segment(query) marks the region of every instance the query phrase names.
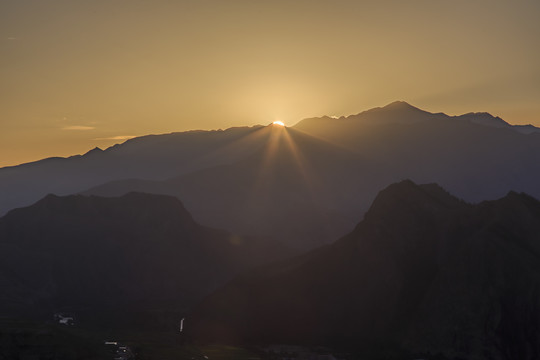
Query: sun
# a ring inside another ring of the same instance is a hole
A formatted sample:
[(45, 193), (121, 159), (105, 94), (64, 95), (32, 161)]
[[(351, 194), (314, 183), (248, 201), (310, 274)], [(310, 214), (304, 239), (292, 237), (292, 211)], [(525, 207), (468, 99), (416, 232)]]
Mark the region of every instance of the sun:
[(284, 128), (285, 124), (281, 121), (275, 121), (274, 120), (273, 125), (283, 126)]

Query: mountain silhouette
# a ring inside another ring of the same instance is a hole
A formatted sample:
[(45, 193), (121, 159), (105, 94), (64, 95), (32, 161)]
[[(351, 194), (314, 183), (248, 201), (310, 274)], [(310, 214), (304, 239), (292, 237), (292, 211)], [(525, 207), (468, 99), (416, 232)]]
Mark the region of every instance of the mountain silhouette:
[(540, 190), (537, 185), (540, 180), (540, 134), (535, 127), (512, 126), (502, 120), (487, 113), (473, 113), (457, 116), (449, 116), (442, 113), (429, 113), (402, 102), (396, 102), (382, 108), (376, 108), (356, 115), (334, 119), (325, 117), (302, 120), (294, 128), (316, 137), (349, 149), (376, 163), (384, 164), (393, 182), (408, 178), (420, 183), (437, 183), (463, 199), (474, 202), (502, 197), (510, 190), (527, 193), (540, 198)]
[(540, 310), (537, 305), (540, 300), (540, 202), (528, 195), (511, 192), (501, 199), (472, 205), (455, 198), (436, 184), (418, 185), (408, 180), (391, 185), (379, 193), (364, 218), (351, 233), (333, 243), (298, 257), (268, 265), (238, 277), (203, 301), (186, 321), (186, 328), (195, 340), (205, 342), (254, 343), (281, 343), (336, 346), (363, 351), (367, 357), (439, 356), (450, 359), (537, 359), (540, 349)]
[(132, 178), (151, 180), (162, 180), (210, 166), (230, 163), (243, 157), (261, 145), (249, 135), (258, 130), (258, 126), (250, 128), (246, 127), (212, 131), (191, 131), (159, 135), (149, 135), (128, 140), (122, 144), (113, 146), (105, 150), (96, 148), (83, 155), (78, 155), (67, 158), (50, 158), (17, 166), (0, 168), (0, 217), (11, 209), (32, 204), (48, 194), (67, 195), (110, 181)]
[(328, 117), (305, 119), (293, 127), (265, 126), (233, 128), (222, 131), (196, 131), (139, 137), (102, 151), (94, 150), (84, 155), (63, 159), (50, 159), (14, 167), (0, 169), (0, 213), (16, 207), (29, 205), (49, 193), (65, 195), (79, 192), (104, 196), (117, 196), (133, 191), (171, 195), (179, 197), (198, 222), (238, 233), (281, 240), (303, 249), (315, 247), (348, 233), (368, 208), (379, 190), (391, 183), (407, 178), (419, 183), (437, 183), (457, 196), (471, 202), (500, 198), (512, 189), (540, 198), (540, 133), (532, 126), (513, 126), (487, 113), (470, 113), (458, 116), (427, 112), (399, 100), (383, 107), (336, 119)]
[(238, 236), (224, 231), (205, 227), (195, 222), (178, 199), (170, 196), (130, 193), (118, 198), (87, 197), (82, 195), (62, 197), (49, 195), (30, 207), (13, 210), (0, 219), (0, 281), (3, 290), (0, 296), (0, 313), (12, 315), (17, 311), (38, 312), (65, 307), (76, 308), (129, 308), (146, 310), (173, 303), (176, 308), (184, 308), (221, 285), (239, 271), (291, 253), (281, 245)]

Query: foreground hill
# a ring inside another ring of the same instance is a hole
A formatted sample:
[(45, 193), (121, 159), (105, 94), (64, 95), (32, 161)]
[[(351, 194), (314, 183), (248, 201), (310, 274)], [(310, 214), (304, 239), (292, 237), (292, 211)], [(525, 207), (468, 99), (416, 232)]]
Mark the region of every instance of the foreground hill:
[(131, 193), (119, 198), (108, 198), (77, 196), (60, 197), (49, 195), (30, 207), (13, 210), (0, 220), (0, 282), (2, 289), (0, 296), (0, 314), (13, 316), (18, 310), (44, 312), (65, 308), (106, 309), (120, 308), (124, 309), (145, 310), (161, 306), (186, 307), (221, 285), (239, 271), (255, 264), (260, 264), (284, 255), (287, 251), (281, 246), (236, 236), (223, 231), (204, 227), (195, 222), (178, 199), (169, 196)]
[(194, 338), (200, 341), (309, 344), (341, 346), (363, 351), (377, 357), (396, 349), (401, 354), (440, 354), (449, 359), (538, 359), (540, 347), (540, 202), (524, 194), (510, 193), (503, 198), (474, 205), (467, 204), (450, 195), (437, 185), (417, 185), (410, 181), (403, 181), (380, 192), (362, 222), (349, 234), (332, 244), (295, 258), (267, 266), (238, 278), (206, 299), (187, 320), (187, 329)]

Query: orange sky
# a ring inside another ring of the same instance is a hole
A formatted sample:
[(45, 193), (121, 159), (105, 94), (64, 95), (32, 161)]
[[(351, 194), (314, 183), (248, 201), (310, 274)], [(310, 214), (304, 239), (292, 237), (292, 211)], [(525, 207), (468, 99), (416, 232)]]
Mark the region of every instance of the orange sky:
[(428, 111), (458, 114), (473, 111), (487, 111), (514, 124), (530, 123), (540, 126), (540, 4), (537, 0), (418, 1), (288, 0), (217, 0), (152, 0), (2, 0), (0, 6), (0, 166), (11, 165), (55, 155), (63, 156), (85, 152), (96, 145), (105, 148), (129, 136), (197, 129), (224, 128), (241, 125), (264, 124), (279, 120), (292, 124), (306, 117), (326, 115), (349, 115), (397, 100), (404, 100)]

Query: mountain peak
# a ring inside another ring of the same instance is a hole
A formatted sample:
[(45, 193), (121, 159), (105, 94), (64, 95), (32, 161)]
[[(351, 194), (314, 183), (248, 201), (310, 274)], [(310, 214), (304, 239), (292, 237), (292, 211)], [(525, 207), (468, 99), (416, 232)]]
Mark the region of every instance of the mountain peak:
[(528, 194), (523, 192), (519, 192), (511, 190), (505, 196), (498, 200), (490, 200), (483, 202), (486, 203), (490, 203), (496, 202), (506, 204), (512, 203), (516, 204), (518, 203), (520, 204), (537, 203), (540, 201), (539, 200), (532, 196)]
[(466, 204), (449, 193), (437, 184), (425, 184), (419, 185), (408, 179), (390, 185), (378, 193), (369, 210), (366, 214), (366, 218), (371, 218), (383, 216), (404, 214), (412, 209), (416, 209), (416, 211), (420, 209), (425, 210), (431, 213), (436, 212), (450, 210)]
[(425, 111), (410, 104), (404, 101), (395, 101), (382, 107), (376, 107), (365, 111), (357, 115), (366, 114), (393, 113), (391, 114), (398, 113), (396, 114), (411, 113), (422, 113), (431, 114)]
[(365, 123), (382, 124), (403, 124), (407, 125), (427, 121), (431, 121), (438, 119), (444, 118), (447, 116), (441, 113), (437, 114), (434, 114), (416, 107), (404, 101), (395, 101), (383, 107), (378, 107), (367, 110), (356, 115), (350, 115), (347, 119), (360, 121)]
[(395, 101), (391, 103), (381, 108), (381, 109), (394, 110), (405, 110), (424, 111), (404, 101)]
[(417, 184), (408, 178), (397, 183), (392, 184), (387, 187), (380, 192), (380, 194), (390, 194), (394, 195), (401, 194), (401, 195), (408, 194), (420, 194), (424, 196), (428, 196), (440, 200), (444, 200), (444, 202), (451, 201), (459, 200), (448, 192), (443, 188), (439, 185), (435, 183), (421, 184)]
[(103, 153), (104, 150), (103, 150), (100, 148), (96, 146), (96, 147), (90, 150), (83, 155), (83, 156), (87, 156), (89, 155)]
[(63, 216), (100, 219), (104, 219), (111, 214), (115, 216), (123, 216), (127, 218), (136, 219), (144, 221), (164, 221), (172, 219), (183, 225), (192, 225), (194, 221), (191, 215), (185, 208), (180, 200), (173, 196), (135, 192), (130, 192), (119, 197), (109, 197), (78, 195), (59, 196), (54, 194), (49, 194), (34, 204), (28, 207), (13, 210), (13, 212), (26, 213), (30, 213), (42, 211), (46, 209), (49, 216)]
[(508, 123), (499, 117), (494, 116), (487, 112), (469, 112), (458, 117), (468, 121), (472, 123), (489, 126), (500, 128), (511, 126)]

